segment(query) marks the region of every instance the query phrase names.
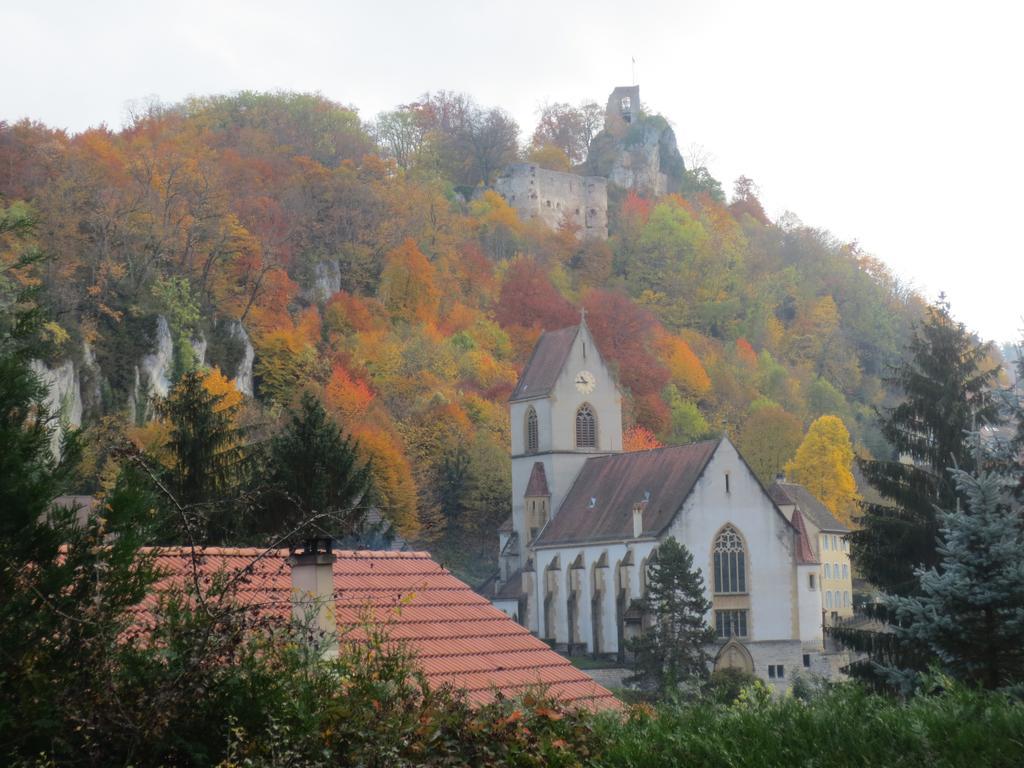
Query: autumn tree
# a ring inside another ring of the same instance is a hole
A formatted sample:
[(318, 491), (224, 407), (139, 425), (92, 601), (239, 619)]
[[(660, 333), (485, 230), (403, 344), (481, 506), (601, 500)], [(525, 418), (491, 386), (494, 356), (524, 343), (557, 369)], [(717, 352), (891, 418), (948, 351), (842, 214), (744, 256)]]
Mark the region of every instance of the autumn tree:
[(643, 426), (635, 425), (625, 431), (623, 435), (623, 452), (629, 452), (646, 451), (661, 448), (662, 444), (657, 439), (653, 431)]
[(737, 442), (740, 451), (756, 475), (765, 485), (769, 485), (788, 462), (793, 458), (801, 444), (803, 436), (803, 429), (800, 420), (777, 405), (767, 405), (758, 409), (746, 419), (740, 431)]
[(387, 256), (381, 279), (379, 292), (381, 300), (393, 316), (408, 321), (422, 321), (433, 318), (436, 314), (440, 293), (435, 281), (435, 272), (432, 265), (410, 237)]
[(669, 372), (652, 351), (656, 321), (653, 315), (621, 292), (593, 289), (584, 296), (584, 305), (587, 311), (586, 321), (604, 358), (616, 367), (620, 384), (633, 394), (639, 396), (660, 391), (668, 381)]
[(522, 257), (516, 259), (510, 264), (500, 290), (495, 316), (500, 325), (504, 327), (515, 325), (528, 328), (552, 330), (570, 325), (578, 321), (578, 315), (571, 305), (559, 292), (552, 283), (545, 269), (534, 258)]
[(849, 433), (841, 419), (830, 414), (819, 418), (812, 423), (792, 460), (785, 465), (787, 477), (792, 481), (802, 485), (824, 504), (835, 517), (848, 526), (853, 527), (853, 517), (857, 500), (856, 484), (852, 472), (854, 455)]
[[(577, 165), (585, 161), (590, 142), (593, 137), (601, 127), (596, 118), (592, 104), (584, 104), (579, 107), (574, 107), (566, 103), (545, 104), (540, 110), (538, 124), (533, 134), (532, 143), (533, 147), (551, 146), (556, 147), (562, 151), (572, 165)], [(603, 120), (603, 110), (599, 118)]]

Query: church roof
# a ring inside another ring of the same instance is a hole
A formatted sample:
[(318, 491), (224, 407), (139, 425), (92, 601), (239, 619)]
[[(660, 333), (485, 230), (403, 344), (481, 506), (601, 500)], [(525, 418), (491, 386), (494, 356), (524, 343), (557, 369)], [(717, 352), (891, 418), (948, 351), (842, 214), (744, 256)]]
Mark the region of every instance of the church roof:
[(792, 505), (798, 509), (821, 531), (841, 533), (849, 533), (849, 528), (835, 518), (822, 502), (818, 499), (803, 486), (795, 483), (776, 481), (768, 490), (770, 496), (779, 506)]
[(534, 463), (525, 493), (523, 497), (550, 497), (550, 492), (543, 463), (538, 461)]
[[(355, 643), (364, 638), (366, 618), (378, 624), (391, 640), (406, 642), (431, 687), (448, 684), (465, 691), (473, 704), (489, 703), (497, 694), (514, 697), (538, 686), (545, 687), (549, 695), (570, 706), (599, 710), (622, 707), (612, 694), (431, 559), (427, 552), (334, 551), (333, 588), (339, 635)], [(208, 548), (199, 550), (198, 568), (201, 579), (219, 574), (244, 574), (235, 599), (266, 617), (290, 618), (293, 585), (287, 550), (263, 550), (256, 548)], [(135, 614), (143, 627), (155, 621), (160, 593), (183, 585), (192, 578), (191, 552), (186, 546), (152, 549), (160, 579)]]
[(797, 563), (801, 565), (818, 564), (818, 560), (814, 555), (811, 549), (809, 539), (800, 509), (795, 508), (791, 522), (796, 531), (796, 549)]
[(688, 497), (720, 443), (718, 439), (681, 446), (675, 446), (646, 451), (595, 457), (587, 460), (556, 515), (542, 531), (535, 546), (618, 540), (633, 538), (633, 505), (647, 499), (643, 520), (643, 535), (654, 537), (663, 531)]
[(531, 356), (511, 396), (509, 401), (526, 400), (546, 396), (554, 386), (563, 368), (579, 330), (579, 324), (558, 330), (543, 333), (535, 346)]

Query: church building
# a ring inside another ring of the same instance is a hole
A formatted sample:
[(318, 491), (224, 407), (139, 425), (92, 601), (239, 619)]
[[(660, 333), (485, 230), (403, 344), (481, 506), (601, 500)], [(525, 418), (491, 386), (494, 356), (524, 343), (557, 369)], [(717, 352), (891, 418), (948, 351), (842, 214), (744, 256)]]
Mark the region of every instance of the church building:
[(622, 395), (583, 318), (579, 325), (542, 334), (511, 397), (512, 517), (499, 531), (500, 571), (485, 589), (495, 606), (562, 651), (624, 658), (626, 640), (642, 631), (649, 619), (634, 604), (645, 594), (647, 566), (656, 559), (659, 543), (672, 536), (688, 548), (702, 572), (712, 607), (707, 618), (718, 638), (712, 652), (717, 667), (741, 667), (782, 688), (796, 668), (825, 673), (835, 665), (823, 658), (821, 567), (798, 503), (783, 510), (757, 479), (728, 437), (633, 453), (622, 452)]

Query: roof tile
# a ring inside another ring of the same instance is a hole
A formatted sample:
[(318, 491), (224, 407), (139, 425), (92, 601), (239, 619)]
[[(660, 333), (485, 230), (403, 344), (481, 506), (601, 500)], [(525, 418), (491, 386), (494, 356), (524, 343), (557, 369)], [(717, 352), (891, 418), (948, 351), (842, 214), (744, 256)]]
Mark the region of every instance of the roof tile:
[(646, 451), (600, 456), (587, 460), (552, 521), (543, 529), (536, 542), (536, 546), (617, 540), (633, 538), (632, 512), (634, 504), (647, 500), (646, 510), (643, 516), (643, 536), (659, 535), (683, 504), (719, 445), (718, 439), (681, 446), (675, 446)]
[[(471, 702), (482, 705), (498, 693), (511, 698), (539, 685), (548, 686), (548, 693), (572, 706), (593, 709), (620, 708), (618, 701), (606, 690), (429, 558), (428, 553), (339, 551), (334, 566), (336, 613), (340, 632), (345, 641), (360, 642), (365, 638), (364, 622), (368, 619), (385, 625), (388, 636), (394, 641), (405, 642), (417, 657), (425, 675), (434, 685), (445, 683), (467, 691)], [(208, 548), (198, 551), (201, 577), (222, 572), (245, 583), (238, 592), (239, 601), (269, 615), (285, 618), (291, 616), (291, 579), (286, 550)], [(163, 576), (157, 586), (157, 592), (186, 584), (192, 578), (189, 548), (150, 549)], [(141, 620), (151, 622), (159, 599), (152, 593), (140, 608)]]
[(579, 329), (579, 324), (554, 331), (543, 333), (534, 348), (531, 356), (511, 396), (510, 401), (531, 399), (547, 395), (554, 386), (563, 368)]

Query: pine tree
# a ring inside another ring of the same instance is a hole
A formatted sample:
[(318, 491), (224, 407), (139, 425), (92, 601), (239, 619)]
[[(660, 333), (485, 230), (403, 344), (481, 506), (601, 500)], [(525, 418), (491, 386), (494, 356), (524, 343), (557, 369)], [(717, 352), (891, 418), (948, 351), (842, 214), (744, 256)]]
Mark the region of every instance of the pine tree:
[(705, 597), (704, 581), (700, 569), (693, 569), (693, 557), (686, 547), (670, 537), (659, 546), (655, 563), (649, 567), (647, 595), (641, 603), (643, 610), (654, 617), (654, 623), (641, 637), (630, 644), (635, 656), (635, 675), (632, 680), (656, 686), (665, 694), (672, 694), (684, 680), (707, 677), (709, 657), (705, 647), (714, 640), (714, 632), (704, 619), (712, 605)]
[(956, 488), (946, 468), (954, 466), (970, 472), (976, 464), (967, 436), (971, 430), (1000, 420), (999, 409), (988, 393), (996, 381), (998, 368), (983, 368), (990, 345), (980, 343), (949, 315), (948, 303), (930, 307), (925, 322), (915, 331), (909, 345), (909, 358), (895, 369), (889, 383), (901, 387), (906, 400), (881, 414), (881, 430), (898, 457), (889, 461), (860, 461), (860, 466), (869, 483), (886, 498), (888, 503), (865, 505), (860, 529), (852, 534), (854, 558), (863, 576), (888, 593), (905, 595), (916, 589), (915, 567), (933, 568), (939, 561), (935, 543), (939, 528), (935, 508), (950, 509), (956, 505)]
[(359, 462), (355, 440), (343, 435), (341, 429), (328, 416), (320, 401), (313, 394), (306, 392), (297, 409), (291, 413), (288, 426), (271, 441), (269, 475), (270, 491), (265, 495), (261, 507), (260, 532), (285, 532), (316, 516), (316, 526), (336, 537), (344, 537), (356, 532), (363, 520), (371, 494), (370, 462)]
[[(942, 527), (937, 548), (941, 561), (938, 567), (917, 571), (920, 587), (915, 597), (889, 596), (885, 602), (894, 619), (894, 630), (898, 641), (916, 647), (956, 677), (992, 689), (1016, 682), (1024, 682), (1024, 512), (1011, 496), (1017, 477), (990, 471), (974, 475), (958, 469), (950, 474), (966, 503), (964, 508), (945, 511), (940, 516)], [(892, 670), (895, 681), (908, 681), (907, 670)]]
[(204, 544), (223, 543), (232, 537), (238, 522), (236, 503), (244, 483), (248, 456), (242, 442), (244, 436), (234, 423), (238, 404), (225, 404), (225, 396), (212, 393), (205, 387), (201, 373), (193, 371), (184, 373), (166, 400), (158, 404), (158, 413), (171, 424), (167, 447), (171, 467), (167, 474), (167, 489), (176, 502), (193, 520), (192, 525), (205, 524)]

